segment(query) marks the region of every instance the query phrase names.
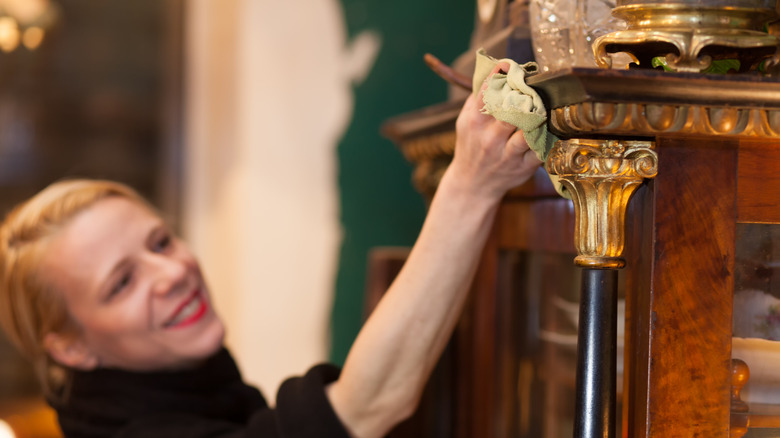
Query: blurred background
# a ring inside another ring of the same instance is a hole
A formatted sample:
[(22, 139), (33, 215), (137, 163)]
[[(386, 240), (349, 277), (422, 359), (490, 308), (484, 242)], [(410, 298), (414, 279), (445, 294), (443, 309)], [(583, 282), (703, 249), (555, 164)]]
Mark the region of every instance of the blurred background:
[[(285, 0), (0, 0), (0, 208), (4, 212), (50, 183), (65, 177), (109, 178), (128, 183), (150, 198), (187, 240), (201, 260), (217, 306), (228, 326), (228, 342), (248, 382), (257, 385), (272, 402), (280, 381), (325, 360), (341, 364), (361, 324), (368, 252), (375, 246), (411, 246), (426, 212), (423, 201), (410, 184), (411, 168), (391, 142), (378, 134), (381, 123), (390, 117), (448, 99), (446, 85), (422, 64), (423, 53), (432, 52), (448, 64), (468, 49), (474, 22), (475, 1), (469, 0)], [(0, 415), (19, 437), (57, 436), (53, 416), (44, 406), (28, 365), (0, 336)], [(0, 422), (0, 438), (7, 431)]]

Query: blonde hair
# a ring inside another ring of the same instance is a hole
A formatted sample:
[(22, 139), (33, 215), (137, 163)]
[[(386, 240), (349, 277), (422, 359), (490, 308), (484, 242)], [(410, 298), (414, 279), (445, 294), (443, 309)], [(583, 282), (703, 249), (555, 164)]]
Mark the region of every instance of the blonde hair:
[(45, 279), (40, 270), (41, 260), (51, 236), (55, 234), (75, 216), (103, 198), (118, 196), (150, 206), (137, 192), (125, 185), (111, 181), (78, 179), (62, 181), (52, 184), (30, 199), (14, 208), (0, 226), (0, 323), (8, 338), (31, 362), (47, 396), (53, 396), (61, 391), (69, 373), (66, 369), (55, 362), (47, 353), (43, 341), (48, 333), (67, 333), (75, 331), (75, 326), (68, 312), (62, 295)]

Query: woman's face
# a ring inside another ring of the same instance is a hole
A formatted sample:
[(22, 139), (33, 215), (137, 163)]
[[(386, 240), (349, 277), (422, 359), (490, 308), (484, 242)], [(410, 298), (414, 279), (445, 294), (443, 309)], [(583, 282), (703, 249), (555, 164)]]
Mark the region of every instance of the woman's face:
[(72, 345), (63, 347), (82, 349), (89, 360), (66, 364), (77, 368), (108, 367), (142, 371), (188, 367), (216, 352), (222, 345), (224, 328), (210, 301), (208, 291), (197, 262), (183, 242), (176, 238), (157, 215), (141, 204), (121, 197), (110, 197), (101, 200), (78, 214), (61, 230), (53, 236), (44, 259), (43, 268), (45, 279), (63, 294), (67, 308), (78, 329)]

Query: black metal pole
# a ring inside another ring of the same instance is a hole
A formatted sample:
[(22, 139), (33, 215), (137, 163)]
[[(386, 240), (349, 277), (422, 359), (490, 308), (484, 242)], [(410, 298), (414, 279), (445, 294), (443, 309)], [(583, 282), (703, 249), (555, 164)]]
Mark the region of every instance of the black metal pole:
[(574, 424), (574, 438), (616, 438), (616, 368), (617, 302), (617, 269), (582, 269), (582, 289), (579, 315), (576, 390), (576, 406)]

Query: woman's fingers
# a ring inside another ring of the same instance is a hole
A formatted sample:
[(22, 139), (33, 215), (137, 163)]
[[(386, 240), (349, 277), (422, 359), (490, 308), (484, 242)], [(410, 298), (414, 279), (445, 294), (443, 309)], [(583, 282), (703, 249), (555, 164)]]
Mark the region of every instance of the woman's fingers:
[(518, 130), (509, 137), (507, 141), (507, 148), (515, 150), (520, 153), (524, 152), (530, 148), (524, 137), (523, 132)]
[(487, 89), (489, 81), (495, 74), (506, 74), (509, 70), (510, 67), (508, 62), (503, 62), (495, 65), (485, 79), (482, 84), (478, 93), (477, 92), (480, 103), (483, 101), (483, 92)]
[(508, 135), (513, 135), (514, 132), (520, 132), (516, 126), (510, 123), (498, 120), (496, 120), (496, 124), (498, 128), (502, 131), (507, 132)]
[[(480, 105), (483, 104), (484, 92), (487, 89), (489, 81), (495, 74), (506, 74), (511, 66), (506, 62), (502, 62), (496, 64), (488, 75), (479, 91), (477, 100)], [(517, 129), (515, 126), (509, 123), (497, 120), (493, 120), (496, 129), (503, 135), (509, 135)]]
[(542, 163), (535, 152), (530, 147), (526, 140), (523, 132), (519, 130), (508, 139), (506, 148), (511, 150), (513, 154), (517, 154), (521, 156), (522, 160), (532, 166), (535, 166)]
[(495, 119), (493, 116), (489, 116), (490, 118), (489, 125), (486, 130), (490, 135), (498, 140), (505, 142), (516, 132), (518, 132), (517, 127), (509, 123)]
[[(509, 69), (509, 64), (504, 62), (494, 66), (480, 90), (477, 96), (470, 95), (465, 104), (459, 118), (459, 131), (464, 134), (468, 132), (481, 138), (478, 148), (485, 150), (491, 150), (499, 156), (503, 155), (522, 156), (528, 151), (529, 147), (522, 132), (510, 123), (498, 120), (492, 116), (481, 113), (483, 93), (487, 86), (489, 78), (498, 73), (506, 73)], [(540, 162), (532, 151), (533, 160), (528, 164), (536, 164)]]

